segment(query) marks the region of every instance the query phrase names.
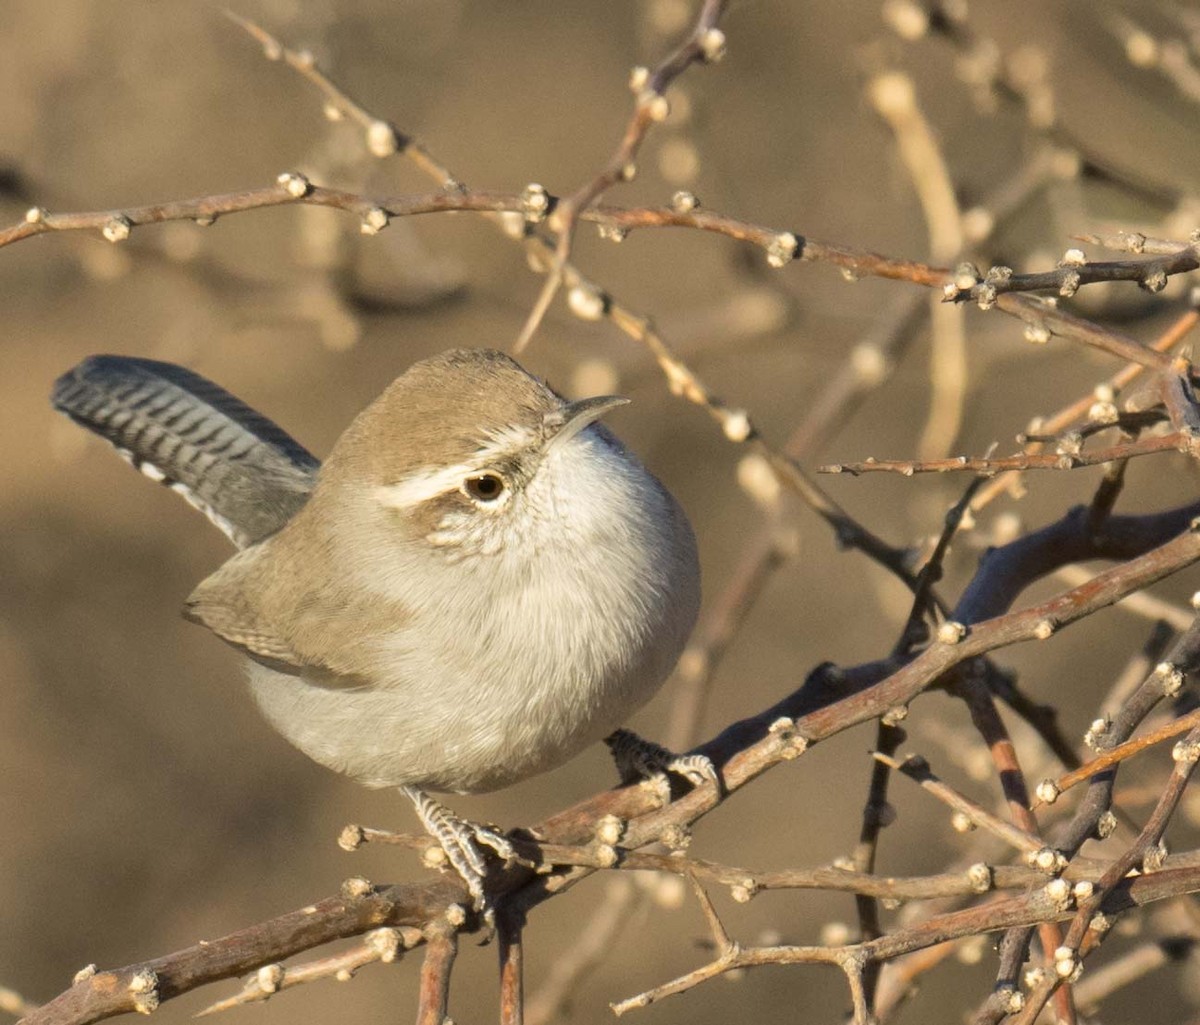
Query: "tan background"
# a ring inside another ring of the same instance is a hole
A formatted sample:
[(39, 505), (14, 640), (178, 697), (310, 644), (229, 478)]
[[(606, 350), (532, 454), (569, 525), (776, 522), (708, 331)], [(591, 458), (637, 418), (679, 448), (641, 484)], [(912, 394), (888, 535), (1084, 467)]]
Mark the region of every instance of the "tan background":
[[(46, 1000), (89, 961), (113, 967), (227, 932), (333, 891), (351, 873), (387, 881), (421, 871), (404, 852), (341, 853), (333, 841), (344, 822), (414, 828), (409, 807), (392, 794), (367, 792), (311, 764), (268, 730), (243, 692), (234, 655), (177, 614), (183, 596), (229, 553), (225, 540), (174, 496), (138, 477), (47, 406), (52, 379), (88, 353), (121, 352), (185, 362), (270, 414), (319, 455), (368, 400), (415, 358), (455, 345), (510, 345), (539, 286), (516, 247), (475, 217), (427, 217), (363, 242), (341, 215), (288, 209), (233, 216), (206, 230), (188, 225), (139, 230), (119, 249), (94, 235), (42, 237), (0, 252), (0, 981)], [(13, 223), (32, 202), (54, 209), (100, 209), (267, 184), (287, 168), (383, 194), (429, 188), (400, 162), (360, 173), (351, 132), (325, 123), (311, 87), (273, 64), (212, 6), (140, 0), (5, 0), (0, 25), (0, 157), (12, 170), (0, 222)], [(694, 189), (712, 209), (898, 256), (926, 256), (924, 224), (889, 135), (862, 100), (862, 72), (898, 63), (913, 70), (968, 202), (981, 198), (1019, 163), (1025, 142), (1018, 116), (978, 117), (942, 43), (886, 44), (877, 3), (735, 3), (725, 25), (731, 47), (725, 63), (686, 75), (691, 122), (662, 128), (648, 144), (639, 181), (611, 198), (662, 203), (674, 188), (661, 175), (666, 140), (691, 141), (702, 160)], [(314, 53), (359, 101), (422, 139), (471, 186), (517, 190), (530, 180), (568, 192), (606, 159), (629, 113), (628, 69), (659, 56), (674, 4), (455, 3), (448, 0), (246, 0), (237, 9)], [(831, 268), (797, 264), (766, 278), (727, 240), (679, 232), (637, 235), (617, 248), (582, 230), (578, 259), (628, 304), (653, 316), (724, 397), (750, 408), (769, 437), (782, 439), (844, 355), (907, 286), (870, 280), (849, 286)], [(802, 558), (776, 578), (721, 670), (704, 735), (790, 691), (818, 661), (861, 662), (887, 653), (904, 610), (899, 592), (859, 556), (839, 554), (814, 518), (800, 514)], [(1122, 167), (1196, 190), (1197, 112), (1156, 76), (1131, 70), (1101, 20), (1120, 5), (1009, 0), (974, 10), (973, 24), (1008, 48), (1036, 41), (1050, 53), (1064, 121)], [(635, 402), (612, 423), (681, 498), (698, 526), (708, 593), (721, 589), (757, 514), (733, 481), (738, 455), (700, 411), (670, 398), (645, 354), (605, 326), (578, 323), (556, 304), (527, 359), (530, 367), (573, 389), (581, 360), (603, 359)], [(821, 864), (849, 850), (857, 833), (872, 733), (856, 730), (762, 780), (698, 827), (699, 856), (761, 868)], [(962, 451), (977, 452), (1089, 388), (1109, 368), (1060, 344), (1030, 351), (1011, 320), (971, 311), (972, 385)], [(772, 969), (640, 1011), (640, 1022), (835, 1021), (847, 999), (836, 972)], [(638, 917), (605, 966), (577, 987), (573, 1021), (609, 1021), (606, 1006), (706, 958), (700, 914), (688, 903)], [(1033, 694), (1080, 693), (1065, 719), (1076, 734), (1142, 626), (1118, 611), (1031, 654), (1014, 654)], [(404, 963), (234, 1013), (261, 1021), (395, 1021), (414, 1008), (416, 964)], [(1019, 217), (992, 255), (1015, 263), (1034, 251), (1048, 267), (1071, 234), (1125, 215), (1150, 228), (1163, 211), (1069, 184)], [(897, 543), (933, 533), (957, 486), (943, 479), (831, 479), (828, 487), (874, 529)], [(895, 380), (822, 456), (910, 455), (925, 410), (923, 338)], [(533, 821), (613, 779), (599, 749), (544, 778), (455, 808), (509, 825)], [(853, 919), (850, 898), (768, 893), (744, 909), (718, 898), (739, 938), (817, 942), (822, 922)], [(937, 806), (897, 784), (900, 823), (884, 835), (882, 868), (898, 873), (934, 870), (962, 845)], [(596, 878), (537, 913), (529, 933), (530, 989), (586, 920), (609, 883)], [(995, 961), (986, 950), (980, 966), (951, 965), (932, 978), (904, 1021), (951, 1020), (986, 990)], [(466, 942), (451, 1008), (459, 1022), (494, 1016), (494, 953)], [(913, 741), (950, 774), (963, 714), (943, 697), (920, 702)], [(1164, 462), (1134, 470), (1134, 509), (1192, 495), (1195, 477)], [(1036, 525), (1086, 496), (1089, 483), (1042, 477), (1020, 511)], [(1138, 293), (1123, 291), (1124, 329), (1148, 338), (1158, 326)], [(231, 982), (170, 1004), (160, 1015), (175, 1022), (237, 986)], [(662, 734), (670, 690), (636, 720), (646, 735)], [(730, 331), (723, 317), (757, 310), (761, 331)], [(963, 550), (949, 595), (974, 556)]]

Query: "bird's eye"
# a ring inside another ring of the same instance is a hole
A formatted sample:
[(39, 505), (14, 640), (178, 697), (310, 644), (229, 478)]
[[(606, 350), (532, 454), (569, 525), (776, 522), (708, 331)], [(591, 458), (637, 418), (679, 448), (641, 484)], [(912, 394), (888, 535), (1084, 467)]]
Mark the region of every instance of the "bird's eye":
[(495, 473), (483, 473), (475, 476), (468, 477), (464, 483), (465, 490), (469, 496), (478, 501), (488, 503), (496, 501), (503, 493), (505, 488), (505, 481)]

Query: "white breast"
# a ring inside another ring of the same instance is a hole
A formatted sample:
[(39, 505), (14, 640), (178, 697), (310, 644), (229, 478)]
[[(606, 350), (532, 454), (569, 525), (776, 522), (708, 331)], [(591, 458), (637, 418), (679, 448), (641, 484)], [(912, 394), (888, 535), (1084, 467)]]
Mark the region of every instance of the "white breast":
[(255, 665), (251, 669), (252, 689), (265, 714), (280, 731), (315, 760), (377, 787), (410, 783), (437, 790), (488, 791), (553, 767), (611, 731), (655, 693), (677, 658), (695, 618), (700, 590), (694, 542), (685, 518), (667, 492), (634, 459), (590, 429), (550, 453), (507, 519), (523, 525), (484, 555), (409, 552), (356, 567), (366, 589), (387, 590), (403, 580), (413, 619), (373, 640), (372, 686), (362, 690), (333, 689)]

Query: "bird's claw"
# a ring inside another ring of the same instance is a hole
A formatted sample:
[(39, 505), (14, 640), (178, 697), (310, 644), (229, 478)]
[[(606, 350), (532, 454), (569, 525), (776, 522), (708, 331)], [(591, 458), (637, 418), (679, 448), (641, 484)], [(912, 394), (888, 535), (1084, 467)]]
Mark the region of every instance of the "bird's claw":
[(710, 782), (719, 783), (719, 776), (712, 760), (705, 755), (695, 754), (677, 755), (667, 749), (628, 730), (619, 729), (605, 738), (623, 781), (628, 783), (643, 780), (657, 784), (669, 794), (668, 772), (683, 776), (695, 787)]
[(516, 849), (507, 838), (492, 828), (461, 818), (424, 792), (414, 787), (406, 786), (400, 789), (414, 802), (417, 813), (427, 831), (438, 843), (451, 866), (465, 883), (471, 896), (474, 911), (483, 912), (490, 925), (493, 919), (493, 913), (488, 902), (484, 884), (488, 871), (487, 859), (483, 847), (490, 848), (504, 863), (506, 869), (517, 859)]

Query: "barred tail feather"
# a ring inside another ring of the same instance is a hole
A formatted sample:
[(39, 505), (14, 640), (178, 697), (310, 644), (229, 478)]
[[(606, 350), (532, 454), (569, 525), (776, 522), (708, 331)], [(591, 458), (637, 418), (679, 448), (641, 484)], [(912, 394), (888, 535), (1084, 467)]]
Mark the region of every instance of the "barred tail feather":
[(258, 542), (278, 530), (304, 504), (314, 484), (319, 461), (278, 426), (211, 381), (175, 364), (129, 357), (100, 355), (89, 357), (59, 378), (51, 395), (54, 406), (80, 424), (110, 441), (122, 456), (143, 473), (180, 493), (241, 547)]

